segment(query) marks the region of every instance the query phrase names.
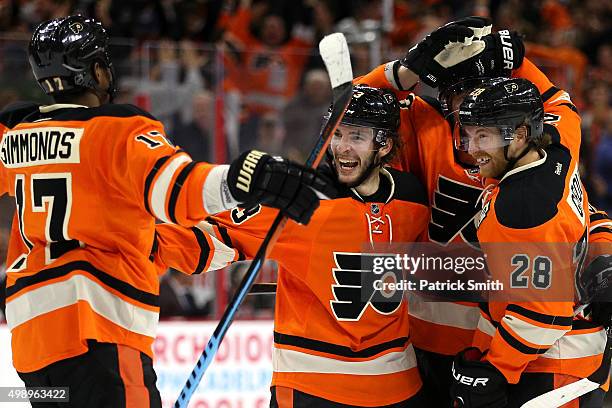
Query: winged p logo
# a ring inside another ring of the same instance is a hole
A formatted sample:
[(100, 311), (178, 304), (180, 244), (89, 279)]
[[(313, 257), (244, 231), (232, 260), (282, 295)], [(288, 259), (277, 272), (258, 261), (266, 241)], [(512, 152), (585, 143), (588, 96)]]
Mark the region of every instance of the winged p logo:
[(432, 208), (431, 217), (429, 225), (429, 237), (431, 241), (436, 242), (442, 245), (446, 245), (452, 241), (456, 236), (460, 235), (466, 243), (477, 243), (476, 228), (472, 221), (474, 217), (480, 210), (480, 205), (478, 199), (481, 193), (482, 189), (465, 184), (445, 177), (440, 175), (438, 178), (438, 184), (432, 202)]
[(403, 298), (403, 290), (375, 290), (374, 282), (380, 280), (384, 282), (400, 282), (402, 275), (402, 270), (388, 270), (381, 274), (374, 274), (373, 269), (374, 258), (381, 257), (381, 254), (333, 252), (336, 267), (332, 269), (335, 282), (332, 286), (332, 292), (335, 298), (330, 301), (331, 309), (338, 321), (358, 321), (369, 305), (377, 312), (385, 315), (395, 312), (399, 307)]
[(511, 94), (517, 91), (518, 89), (518, 85), (515, 83), (508, 83), (503, 85), (507, 93), (510, 94)]
[(82, 24), (79, 22), (75, 22), (69, 25), (69, 29), (75, 34), (79, 34), (83, 29), (84, 28)]

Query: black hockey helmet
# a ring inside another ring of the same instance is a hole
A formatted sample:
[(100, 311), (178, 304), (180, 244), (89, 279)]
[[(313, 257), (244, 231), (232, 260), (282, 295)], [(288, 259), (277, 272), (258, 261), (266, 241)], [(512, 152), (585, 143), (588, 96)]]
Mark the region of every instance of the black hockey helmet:
[(36, 28), (29, 45), (29, 60), (34, 76), (45, 93), (52, 96), (77, 92), (87, 89), (100, 90), (94, 75), (93, 67), (96, 62), (109, 69), (111, 74), (109, 87), (106, 91), (111, 100), (116, 92), (114, 68), (109, 54), (108, 35), (102, 24), (94, 19), (84, 17), (80, 15), (66, 17), (50, 20), (42, 23)]
[[(374, 129), (374, 142), (379, 147), (385, 146), (387, 138), (397, 138), (400, 121), (400, 112), (399, 103), (394, 93), (387, 90), (361, 85), (356, 85), (353, 90), (353, 94), (350, 102), (341, 121), (341, 124), (353, 126), (366, 127)], [(326, 117), (330, 117), (331, 107)]]
[(452, 101), (453, 97), (464, 95), (471, 90), (491, 78), (488, 77), (475, 77), (473, 78), (467, 78), (459, 79), (454, 82), (449, 82), (444, 84), (440, 84), (439, 89), (438, 99), (441, 105), (445, 119), (454, 120), (451, 115), (453, 112)]
[[(486, 80), (471, 90), (464, 99), (459, 108), (460, 127), (469, 126), (495, 127), (500, 129), (504, 145), (509, 145), (516, 130), (522, 125), (526, 125), (528, 129), (527, 141), (537, 146), (542, 139), (544, 112), (543, 103), (539, 92), (536, 86), (528, 80), (521, 78), (506, 78), (500, 77)], [(467, 150), (467, 140), (461, 131), (461, 139), (458, 148), (462, 150)]]

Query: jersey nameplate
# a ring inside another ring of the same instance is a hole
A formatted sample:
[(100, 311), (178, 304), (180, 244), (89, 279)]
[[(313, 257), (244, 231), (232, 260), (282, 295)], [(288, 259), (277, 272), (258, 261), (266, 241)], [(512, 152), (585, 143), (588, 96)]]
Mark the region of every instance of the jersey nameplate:
[(567, 198), (567, 201), (570, 207), (580, 221), (583, 226), (585, 225), (585, 215), (583, 205), (583, 193), (582, 186), (578, 172), (577, 166), (574, 167), (570, 181), (570, 191)]
[(80, 163), (80, 143), (84, 129), (80, 128), (52, 127), (12, 130), (5, 133), (0, 144), (0, 159), (6, 168), (18, 168), (49, 164)]

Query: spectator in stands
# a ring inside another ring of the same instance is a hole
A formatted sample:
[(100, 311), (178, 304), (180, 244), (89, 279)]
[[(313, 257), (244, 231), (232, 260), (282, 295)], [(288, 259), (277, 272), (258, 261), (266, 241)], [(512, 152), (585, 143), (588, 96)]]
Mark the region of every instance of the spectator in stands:
[(606, 126), (603, 130), (600, 142), (596, 152), (595, 163), (595, 169), (605, 184), (605, 188), (602, 200), (600, 202), (601, 208), (609, 213), (612, 212), (612, 110), (608, 109), (607, 112), (607, 117)]
[(213, 93), (207, 90), (203, 90), (196, 93), (192, 99), (191, 117), (186, 119), (179, 118), (173, 133), (174, 143), (187, 151), (194, 160), (205, 161), (209, 162), (213, 160), (211, 143), (214, 132), (215, 118), (215, 101)]
[(227, 92), (234, 92), (240, 96), (243, 108), (239, 139), (242, 147), (253, 139), (253, 130), (257, 129), (259, 117), (268, 112), (280, 112), (288, 102), (298, 91), (304, 66), (311, 52), (312, 45), (310, 32), (295, 30), (290, 34), (285, 20), (279, 15), (268, 10), (267, 2), (258, 1), (253, 5), (258, 7), (250, 10), (244, 3), (235, 15), (230, 18), (224, 40), (227, 50), (225, 59), (227, 76), (224, 85)]
[[(275, 296), (269, 295), (260, 295), (256, 296), (247, 296), (240, 308), (237, 314), (238, 318), (272, 318), (274, 315), (274, 308)], [(248, 269), (249, 263), (243, 262), (237, 262), (230, 265), (225, 269), (229, 278), (229, 297), (233, 296)], [(278, 265), (275, 260), (266, 260), (259, 275), (259, 282), (277, 282)]]
[(174, 270), (169, 270), (162, 278), (160, 284), (160, 317), (196, 317), (200, 318), (209, 316), (212, 310), (214, 295), (213, 290), (207, 287), (194, 285), (192, 278), (188, 275), (179, 272)]
[(323, 69), (313, 69), (306, 73), (304, 79), (304, 84), (302, 90), (285, 108), (281, 116), (284, 123), (285, 134), (284, 153), (289, 157), (301, 163), (306, 159), (306, 156), (314, 144), (320, 130), (321, 124), (318, 120), (312, 119), (322, 117), (329, 105), (331, 98), (331, 89), (328, 75)]
[[(136, 102), (141, 108), (150, 110), (153, 115), (165, 123), (170, 124), (174, 115), (187, 111), (191, 111), (192, 99), (194, 94), (204, 89), (205, 83), (202, 70), (206, 60), (203, 54), (193, 42), (187, 40), (177, 43), (167, 40), (156, 44), (156, 48), (151, 49), (151, 54), (156, 56), (156, 64), (152, 67), (149, 78), (145, 79), (135, 77), (122, 79), (120, 83), (121, 87), (128, 87), (133, 89), (134, 94), (142, 96)], [(173, 129), (168, 126), (166, 130), (170, 133)]]
[(279, 114), (275, 112), (268, 112), (263, 115), (258, 122), (253, 148), (273, 154), (279, 155), (283, 154), (283, 142), (285, 138), (285, 134)]

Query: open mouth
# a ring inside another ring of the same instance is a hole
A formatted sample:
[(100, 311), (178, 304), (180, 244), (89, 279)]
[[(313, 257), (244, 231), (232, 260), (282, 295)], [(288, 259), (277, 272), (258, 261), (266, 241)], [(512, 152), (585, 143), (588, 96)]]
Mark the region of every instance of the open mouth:
[(491, 158), (489, 157), (479, 157), (475, 159), (477, 160), (476, 161), (477, 165), (481, 167), (484, 166), (490, 162)]
[(337, 163), (339, 168), (346, 171), (349, 171), (353, 169), (358, 166), (359, 162), (354, 160), (344, 159), (337, 159)]

